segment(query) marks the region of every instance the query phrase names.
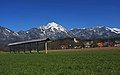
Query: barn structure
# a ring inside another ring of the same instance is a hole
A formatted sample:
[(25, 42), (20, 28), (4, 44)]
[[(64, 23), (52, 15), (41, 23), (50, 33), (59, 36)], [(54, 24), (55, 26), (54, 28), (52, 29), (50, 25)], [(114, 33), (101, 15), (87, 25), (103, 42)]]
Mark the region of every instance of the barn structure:
[(26, 41), (18, 42), (8, 44), (8, 45), (10, 49), (10, 54), (13, 50), (13, 52), (18, 52), (23, 51), (25, 53), (27, 51), (29, 51), (31, 54), (32, 51), (36, 51), (39, 52), (41, 50), (45, 50), (46, 54), (47, 52), (47, 43), (51, 41), (50, 40), (49, 38), (44, 38), (46, 39), (38, 39)]

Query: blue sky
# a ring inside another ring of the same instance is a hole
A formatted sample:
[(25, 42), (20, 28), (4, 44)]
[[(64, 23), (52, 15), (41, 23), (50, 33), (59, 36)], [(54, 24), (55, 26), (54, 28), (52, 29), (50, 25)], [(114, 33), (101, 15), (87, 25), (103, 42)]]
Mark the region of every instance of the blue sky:
[(34, 27), (38, 27), (42, 25), (46, 24), (53, 21), (58, 23), (67, 28), (67, 29), (78, 28), (90, 27), (101, 26), (101, 25), (104, 26), (115, 27), (120, 28), (120, 0), (0, 0), (0, 25), (11, 29), (15, 31), (24, 30), (26, 30)]

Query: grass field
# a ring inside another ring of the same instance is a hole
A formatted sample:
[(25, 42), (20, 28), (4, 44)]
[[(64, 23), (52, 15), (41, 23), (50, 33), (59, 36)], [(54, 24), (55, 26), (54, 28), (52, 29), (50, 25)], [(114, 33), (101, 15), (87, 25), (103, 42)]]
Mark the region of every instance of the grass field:
[(5, 52), (0, 53), (0, 75), (120, 75), (120, 49), (112, 49), (110, 50), (89, 50), (83, 51), (85, 50), (79, 51), (63, 51), (55, 52), (57, 51), (51, 52), (53, 51), (47, 53), (47, 55), (43, 52), (41, 52), (40, 54), (34, 53), (35, 54), (30, 54), (16, 53), (18, 54), (11, 53), (13, 54), (7, 53), (3, 53)]

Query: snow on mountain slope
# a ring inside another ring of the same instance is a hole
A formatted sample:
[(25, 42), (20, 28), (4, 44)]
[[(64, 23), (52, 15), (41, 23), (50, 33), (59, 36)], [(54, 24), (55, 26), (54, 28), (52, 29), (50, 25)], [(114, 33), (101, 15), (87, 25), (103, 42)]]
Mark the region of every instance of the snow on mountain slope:
[(57, 32), (55, 31), (60, 32), (66, 32), (67, 34), (67, 30), (65, 28), (58, 24), (54, 22), (50, 22), (52, 23), (49, 23), (45, 26), (41, 26), (40, 29), (48, 30), (48, 29), (52, 31), (53, 32)]
[(42, 32), (48, 37), (52, 39), (58, 39), (67, 37), (71, 37), (70, 36), (67, 29), (66, 29), (59, 24), (58, 24), (54, 22), (50, 22), (52, 23), (48, 23), (47, 25), (40, 26), (39, 28), (41, 31)]
[(117, 34), (120, 34), (120, 29), (116, 28), (105, 27), (109, 30), (111, 30), (111, 32), (113, 32)]
[(21, 40), (21, 37), (20, 39), (19, 34), (5, 27), (1, 27), (0, 25), (0, 45), (2, 43), (3, 44), (11, 42), (13, 42)]
[(54, 22), (50, 22), (52, 23), (49, 23), (43, 26), (41, 26), (38, 28), (32, 28), (26, 31), (23, 31), (15, 32), (9, 29), (2, 27), (0, 27), (0, 40), (3, 40), (8, 41), (6, 40), (12, 41), (17, 40), (15, 41), (20, 40), (27, 40), (45, 38), (47, 37), (51, 39), (59, 39), (63, 38), (72, 37), (72, 38), (77, 37), (83, 39), (93, 39), (97, 38), (95, 39), (100, 38), (114, 38), (118, 37), (119, 39), (120, 35), (120, 29), (118, 28), (112, 28), (103, 26), (99, 26), (90, 28), (75, 28), (71, 30), (68, 30), (61, 26), (61, 25)]
[(28, 40), (32, 39), (36, 39), (43, 38), (47, 37), (51, 39), (58, 39), (67, 37), (71, 36), (68, 34), (68, 32), (65, 28), (58, 24), (54, 22), (50, 22), (52, 23), (49, 23), (45, 25), (41, 26), (38, 28), (33, 28), (26, 31), (22, 31), (17, 33), (22, 37), (23, 35), (23, 39), (24, 37), (26, 41), (28, 38)]
[(73, 36), (86, 39), (93, 39), (97, 38), (95, 39), (100, 38), (115, 38), (120, 37), (120, 29), (118, 28), (113, 28), (102, 26), (96, 26), (98, 27), (88, 28), (83, 28), (85, 29), (81, 28), (82, 29), (78, 28), (80, 29), (74, 29), (70, 31), (73, 35)]

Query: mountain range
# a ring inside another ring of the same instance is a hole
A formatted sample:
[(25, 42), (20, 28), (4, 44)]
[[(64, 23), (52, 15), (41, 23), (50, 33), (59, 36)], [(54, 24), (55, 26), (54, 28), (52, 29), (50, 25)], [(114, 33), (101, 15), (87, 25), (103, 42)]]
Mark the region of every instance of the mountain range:
[(17, 32), (20, 37), (24, 40), (36, 39), (43, 38), (47, 37), (53, 40), (57, 39), (61, 39), (69, 37), (73, 38), (76, 37), (82, 39), (96, 39), (103, 38), (101, 39), (108, 38), (116, 38), (120, 37), (120, 29), (118, 28), (112, 28), (103, 26), (99, 26), (90, 28), (77, 28), (69, 30), (68, 30), (61, 25), (54, 22), (50, 22), (52, 23), (49, 23), (46, 25), (41, 26), (37, 28), (33, 28), (29, 30), (25, 31), (21, 31)]
[(53, 40), (66, 38), (68, 37), (72, 38), (76, 37), (82, 39), (97, 39), (102, 38), (100, 39), (109, 38), (120, 38), (120, 28), (112, 28), (103, 26), (99, 26), (90, 28), (77, 28), (70, 30), (68, 30), (61, 25), (54, 22), (50, 22), (52, 23), (49, 23), (46, 25), (41, 26), (37, 28), (33, 28), (25, 31), (22, 30), (18, 32), (15, 32), (7, 28), (3, 27), (0, 26), (0, 44), (6, 44), (14, 42), (22, 41), (27, 40), (38, 39), (49, 38)]

